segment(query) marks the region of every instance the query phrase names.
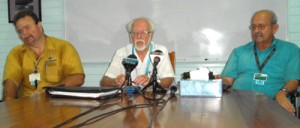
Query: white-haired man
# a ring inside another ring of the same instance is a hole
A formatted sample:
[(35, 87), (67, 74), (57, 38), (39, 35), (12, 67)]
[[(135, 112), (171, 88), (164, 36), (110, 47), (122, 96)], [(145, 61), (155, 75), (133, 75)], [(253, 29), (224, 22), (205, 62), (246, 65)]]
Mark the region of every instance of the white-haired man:
[(153, 68), (150, 58), (150, 53), (157, 50), (161, 50), (164, 53), (165, 57), (161, 62), (157, 70), (157, 78), (159, 83), (162, 87), (167, 88), (170, 86), (174, 79), (174, 74), (173, 70), (168, 54), (167, 48), (161, 45), (155, 44), (152, 41), (153, 36), (155, 28), (153, 22), (147, 18), (142, 17), (134, 19), (128, 23), (126, 27), (130, 37), (131, 43), (124, 47), (117, 50), (110, 65), (105, 74), (100, 82), (100, 86), (120, 86), (124, 83), (125, 79), (125, 69), (122, 63), (123, 58), (125, 58), (129, 55), (133, 54), (133, 55), (137, 56), (138, 62), (139, 60), (137, 67), (131, 72), (132, 82), (135, 85), (145, 86), (149, 83), (150, 79), (151, 72)]

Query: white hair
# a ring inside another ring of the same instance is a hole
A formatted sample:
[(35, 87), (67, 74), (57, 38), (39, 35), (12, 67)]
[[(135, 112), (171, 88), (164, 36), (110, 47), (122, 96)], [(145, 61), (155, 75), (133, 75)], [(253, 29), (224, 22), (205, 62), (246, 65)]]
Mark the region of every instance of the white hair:
[(132, 30), (132, 25), (138, 20), (144, 20), (148, 22), (150, 26), (148, 27), (150, 27), (150, 31), (153, 33), (155, 30), (155, 26), (152, 20), (148, 18), (144, 17), (138, 17), (140, 18), (136, 18), (132, 20), (128, 23), (127, 22), (126, 28), (128, 33), (130, 33)]

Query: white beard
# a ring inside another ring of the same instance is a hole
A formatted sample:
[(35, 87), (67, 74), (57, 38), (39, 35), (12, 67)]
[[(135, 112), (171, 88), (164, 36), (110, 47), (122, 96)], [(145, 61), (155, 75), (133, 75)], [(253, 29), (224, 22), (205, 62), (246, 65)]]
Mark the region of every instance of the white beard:
[[(148, 46), (149, 45), (148, 43), (147, 45), (145, 41), (141, 39), (137, 39), (136, 41), (135, 39), (134, 45), (135, 43), (135, 48), (137, 51), (141, 51), (145, 50)], [(137, 43), (139, 42), (142, 42), (144, 44), (140, 47), (138, 47)]]

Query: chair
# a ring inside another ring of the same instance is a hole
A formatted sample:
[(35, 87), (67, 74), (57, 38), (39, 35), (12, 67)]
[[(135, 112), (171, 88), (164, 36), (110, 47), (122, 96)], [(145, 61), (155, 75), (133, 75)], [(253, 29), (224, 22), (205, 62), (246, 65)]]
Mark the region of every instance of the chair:
[[(300, 94), (299, 89), (291, 94), (291, 99), (290, 97), (291, 102), (294, 106), (296, 110), (295, 114), (297, 118), (299, 118), (300, 120)], [(299, 81), (299, 87), (300, 85), (300, 79)]]
[(169, 55), (170, 60), (173, 68), (174, 73), (175, 71), (175, 52), (173, 51), (168, 53)]

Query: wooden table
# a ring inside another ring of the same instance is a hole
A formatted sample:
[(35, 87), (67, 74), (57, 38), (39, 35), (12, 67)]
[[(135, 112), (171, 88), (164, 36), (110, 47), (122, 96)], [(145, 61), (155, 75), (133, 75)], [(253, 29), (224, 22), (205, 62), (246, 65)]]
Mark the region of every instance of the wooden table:
[[(300, 128), (300, 120), (286, 111), (273, 100), (268, 98), (263, 94), (245, 91), (239, 91), (233, 90), (229, 93), (223, 94), (223, 98), (195, 97), (182, 97), (178, 96), (169, 100), (164, 109), (159, 113), (152, 126), (158, 128), (194, 128), (198, 127), (207, 128)], [(0, 103), (0, 123), (2, 128), (10, 127), (23, 128), (42, 128), (53, 127), (70, 118), (101, 104), (103, 101), (92, 100), (53, 98), (45, 94), (37, 95), (6, 102)], [(148, 108), (138, 108), (128, 109), (113, 115), (108, 116), (104, 118), (99, 118), (83, 127), (110, 128), (143, 128), (148, 127), (150, 120), (153, 115), (160, 107), (150, 107)], [(106, 105), (63, 126), (64, 127), (69, 127), (79, 123), (97, 115), (133, 104), (139, 104), (147, 102), (142, 96), (135, 96), (133, 100), (129, 101), (127, 96), (120, 96), (112, 100)], [(167, 94), (165, 98), (169, 97)]]

